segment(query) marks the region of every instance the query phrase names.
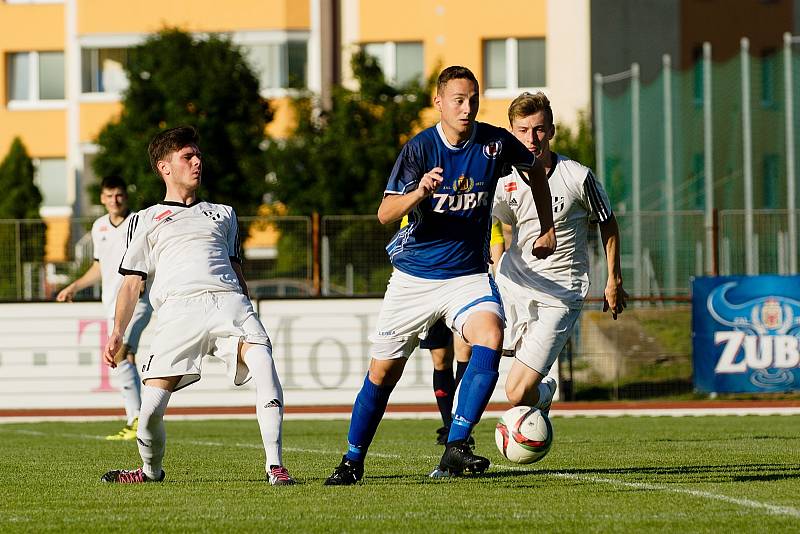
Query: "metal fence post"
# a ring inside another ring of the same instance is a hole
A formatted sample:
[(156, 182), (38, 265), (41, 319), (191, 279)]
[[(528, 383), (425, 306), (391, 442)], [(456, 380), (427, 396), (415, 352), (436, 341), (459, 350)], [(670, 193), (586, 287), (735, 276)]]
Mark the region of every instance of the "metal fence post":
[(319, 295), (321, 291), (320, 238), (320, 214), (315, 211), (312, 215), (312, 223), (311, 227), (312, 235), (312, 271), (313, 295)]
[(596, 175), (601, 185), (606, 186), (605, 179), (604, 144), (603, 121), (602, 105), (603, 77), (600, 73), (595, 73), (594, 78), (594, 116), (596, 163)]
[(754, 245), (753, 236), (753, 182), (752, 159), (752, 128), (750, 94), (751, 90), (750, 73), (749, 38), (743, 37), (740, 42), (741, 78), (742, 133), (743, 139), (743, 175), (745, 222), (744, 235), (746, 266), (746, 274), (751, 275), (756, 274), (755, 262), (758, 254), (753, 249)]
[(796, 222), (797, 218), (796, 209), (795, 143), (793, 97), (792, 47), (793, 39), (791, 33), (787, 32), (783, 34), (784, 48), (784, 81), (785, 103), (785, 128), (787, 192), (788, 227), (788, 239), (789, 273), (797, 273), (797, 233)]
[(714, 223), (713, 219), (714, 201), (713, 149), (713, 135), (712, 126), (713, 122), (712, 111), (712, 101), (711, 86), (712, 82), (711, 69), (711, 42), (703, 42), (703, 105), (704, 127), (704, 149), (705, 225), (706, 241), (705, 245), (706, 257), (706, 272), (711, 272), (715, 270), (713, 263), (715, 252), (713, 248), (714, 238)]
[(632, 197), (633, 221), (634, 291), (641, 292), (643, 286), (642, 275), (643, 262), (642, 257), (641, 212), (641, 158), (640, 135), (640, 71), (638, 63), (632, 63), (631, 68), (631, 130), (632, 142), (631, 146), (632, 166)]
[(15, 224), (16, 236), (15, 240), (16, 278), (16, 291), (18, 300), (22, 300), (22, 277), (23, 279), (22, 269), (21, 246), (22, 248), (21, 229), (21, 222), (16, 219)]
[(676, 241), (675, 224), (674, 174), (673, 149), (674, 151), (673, 137), (671, 59), (670, 55), (666, 54), (662, 56), (663, 68), (663, 104), (664, 126), (665, 190), (667, 218), (666, 232), (667, 236), (667, 248), (669, 252), (666, 256), (667, 262), (667, 270), (665, 280), (668, 290), (674, 293), (676, 286), (676, 265), (677, 257), (675, 245)]

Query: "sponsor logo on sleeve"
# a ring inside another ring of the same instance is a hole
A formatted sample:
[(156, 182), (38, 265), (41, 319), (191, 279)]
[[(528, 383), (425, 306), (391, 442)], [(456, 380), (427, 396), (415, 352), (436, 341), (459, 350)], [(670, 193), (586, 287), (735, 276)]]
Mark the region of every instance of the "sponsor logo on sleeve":
[(154, 220), (159, 222), (166, 218), (173, 213), (172, 210), (169, 210), (169, 209), (154, 217)]

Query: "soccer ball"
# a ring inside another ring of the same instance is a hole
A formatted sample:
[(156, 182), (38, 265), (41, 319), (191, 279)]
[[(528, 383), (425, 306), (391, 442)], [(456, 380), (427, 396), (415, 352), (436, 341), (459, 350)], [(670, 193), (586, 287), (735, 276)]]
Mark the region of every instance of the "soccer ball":
[(504, 457), (512, 462), (522, 464), (529, 464), (541, 460), (551, 448), (553, 440), (553, 431), (549, 418), (536, 408), (525, 406), (517, 406), (506, 411), (497, 423), (495, 433), (496, 444), (500, 452)]

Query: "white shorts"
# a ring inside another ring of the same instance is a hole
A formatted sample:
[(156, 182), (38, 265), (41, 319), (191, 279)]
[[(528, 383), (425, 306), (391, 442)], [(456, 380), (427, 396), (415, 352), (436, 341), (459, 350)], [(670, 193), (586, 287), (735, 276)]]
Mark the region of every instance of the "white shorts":
[(547, 375), (572, 333), (573, 328), (581, 310), (573, 308), (552, 306), (540, 303), (534, 300), (526, 289), (510, 281), (503, 276), (499, 276), (497, 281), (502, 297), (507, 319), (503, 345), (504, 355), (513, 356), (522, 363), (543, 375)]
[(225, 361), (228, 368), (228, 373), (235, 385), (242, 385), (250, 379), (249, 368), (237, 358), (240, 341), (270, 346), (270, 341), (266, 331), (255, 313), (251, 301), (241, 293), (229, 292), (209, 292), (199, 296), (167, 299), (158, 310), (155, 337), (149, 356), (138, 358), (142, 379), (183, 376), (174, 389), (180, 389), (200, 380), (203, 355), (213, 355)]
[(460, 334), (468, 317), (478, 311), (489, 311), (504, 320), (503, 308), (497, 288), (492, 278), (485, 273), (457, 277), (444, 280), (424, 279), (393, 270), (378, 318), (376, 331), (370, 338), (372, 345), (370, 356), (376, 359), (389, 359), (409, 357), (416, 347), (420, 337), (424, 338), (437, 320), (443, 317), (447, 326)]

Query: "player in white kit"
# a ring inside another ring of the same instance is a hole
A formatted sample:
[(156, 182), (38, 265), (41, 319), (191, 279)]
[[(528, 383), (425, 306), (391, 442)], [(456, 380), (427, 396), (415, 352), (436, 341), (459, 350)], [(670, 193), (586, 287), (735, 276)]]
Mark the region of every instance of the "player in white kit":
[(504, 338), (504, 354), (516, 356), (504, 387), (508, 400), (514, 405), (534, 406), (548, 412), (556, 387), (555, 381), (547, 375), (570, 335), (589, 287), (589, 259), (587, 237), (591, 224), (598, 223), (607, 259), (608, 277), (604, 292), (604, 311), (610, 310), (614, 319), (624, 310), (626, 294), (622, 286), (619, 250), (619, 230), (606, 193), (586, 166), (550, 151), (549, 143), (555, 133), (552, 110), (546, 95), (523, 93), (512, 102), (508, 111), (512, 133), (544, 164), (552, 197), (552, 210), (558, 247), (551, 256), (541, 260), (531, 254), (531, 246), (540, 233), (539, 217), (528, 187), (522, 183), (526, 178), (515, 172), (500, 179), (494, 195), (493, 216), (513, 228), (513, 238), (496, 271), (496, 281), (502, 297), (507, 320)]
[[(121, 177), (107, 176), (102, 180), (100, 200), (108, 213), (94, 221), (91, 231), (93, 247), (94, 263), (84, 274), (61, 290), (55, 299), (60, 302), (72, 301), (76, 293), (99, 282), (101, 283), (101, 299), (108, 318), (109, 332), (113, 327), (115, 305), (117, 294), (123, 278), (117, 271), (126, 247), (128, 223), (132, 215), (128, 207), (127, 187)], [(141, 383), (136, 366), (135, 357), (142, 332), (150, 321), (152, 309), (144, 294), (137, 304), (134, 316), (126, 332), (122, 347), (115, 356), (117, 364), (117, 375), (120, 383), (127, 420), (124, 428), (117, 433), (107, 436), (107, 440), (135, 440), (141, 401), (140, 390)]]
[(118, 269), (124, 277), (117, 302), (115, 325), (104, 353), (104, 360), (113, 367), (115, 353), (122, 342), (122, 335), (132, 314), (141, 280), (152, 279), (150, 298), (157, 315), (157, 328), (150, 355), (140, 360), (143, 381), (141, 413), (137, 441), (143, 464), (138, 470), (111, 470), (101, 478), (104, 482), (126, 483), (159, 482), (166, 476), (162, 468), (166, 438), (163, 416), (172, 393), (201, 379), (202, 356), (210, 354), (225, 360), (234, 384), (240, 385), (252, 378), (255, 382), (257, 403), (256, 412), (265, 451), (267, 477), (271, 485), (290, 485), (296, 483), (283, 465), (281, 443), (283, 412), (283, 393), (274, 364), (270, 340), (250, 301), (242, 272), (238, 223), (234, 210), (229, 206), (206, 202), (196, 198), (203, 171), (197, 133), (192, 127), (179, 127), (163, 131), (154, 137), (148, 148), (151, 166), (166, 184), (165, 200), (138, 213), (131, 221), (128, 248)]

